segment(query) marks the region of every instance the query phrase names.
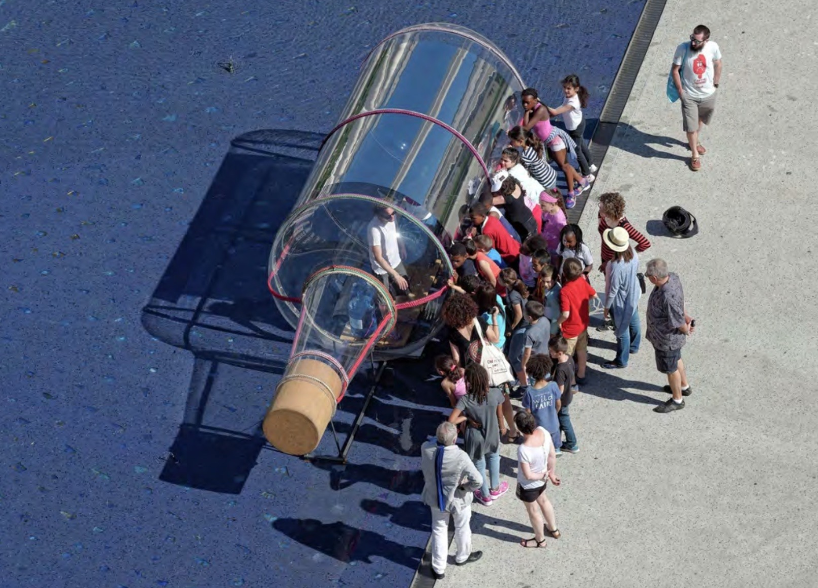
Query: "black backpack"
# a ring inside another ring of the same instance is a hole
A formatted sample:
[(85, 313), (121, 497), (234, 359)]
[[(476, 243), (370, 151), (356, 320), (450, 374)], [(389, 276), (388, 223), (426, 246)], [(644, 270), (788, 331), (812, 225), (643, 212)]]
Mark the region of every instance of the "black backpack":
[(698, 226), (696, 218), (690, 213), (680, 206), (673, 206), (665, 211), (663, 215), (663, 222), (674, 238), (688, 238), (698, 234)]

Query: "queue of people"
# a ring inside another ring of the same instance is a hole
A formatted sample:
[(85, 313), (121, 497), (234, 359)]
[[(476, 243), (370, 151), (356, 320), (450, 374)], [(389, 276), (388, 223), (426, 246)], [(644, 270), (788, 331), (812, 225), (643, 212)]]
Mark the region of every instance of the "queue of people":
[[(667, 376), (670, 399), (653, 409), (660, 414), (684, 409), (684, 398), (692, 393), (680, 351), (696, 324), (686, 312), (681, 282), (662, 259), (648, 261), (644, 275), (639, 272), (639, 256), (652, 244), (625, 216), (625, 198), (618, 192), (607, 192), (599, 198), (598, 227), (601, 243), (599, 271), (604, 275), (604, 303), (591, 284), (595, 260), (579, 226), (567, 222), (566, 211), (574, 206), (577, 196), (594, 182), (597, 169), (581, 136), (586, 125), (582, 112), (589, 95), (574, 74), (562, 80), (565, 100), (559, 108), (550, 108), (539, 100), (537, 91), (529, 88), (522, 92), (525, 118), (508, 132), (509, 143), (487, 191), (462, 212), (462, 221), (448, 253), (456, 273), (449, 282), (450, 292), (441, 313), (448, 330), (449, 353), (436, 357), (435, 366), (452, 409), (446, 424), (444, 440), (438, 430), (437, 470), (431, 470), (431, 447), (424, 452), (426, 484), (437, 484), (437, 502), (426, 500), (433, 510), (446, 511), (445, 498), (454, 484), (456, 497), (470, 494), (477, 503), (487, 508), (506, 494), (510, 486), (499, 478), (500, 444), (517, 444), (517, 498), (524, 504), (534, 535), (519, 542), (523, 548), (544, 548), (547, 536), (559, 539), (554, 509), (545, 492), (547, 483), (561, 484), (555, 470), (558, 456), (581, 451), (570, 413), (573, 398), (589, 380), (587, 358), (591, 305), (601, 307), (604, 320), (597, 330), (612, 330), (616, 338), (615, 356), (600, 366), (607, 370), (625, 369), (642, 347), (642, 326), (637, 306), (648, 281), (654, 286), (648, 301), (646, 339), (654, 346), (657, 369)], [(454, 508), (458, 564), (477, 560), (483, 554), (470, 551), (470, 538), (460, 527), (470, 517), (472, 500), (465, 499)], [(503, 351), (513, 381), (494, 386), (483, 360), (487, 345)], [(445, 573), (445, 532), (436, 525), (444, 516), (433, 515), (432, 566), (436, 579)], [(459, 473), (447, 481), (444, 472), (452, 434), (463, 436), (463, 448), (458, 455)], [(565, 199), (556, 185), (556, 172), (549, 159), (563, 172), (569, 189)], [(549, 119), (562, 115), (565, 130), (552, 126)], [(576, 156), (581, 172), (569, 164), (568, 155)], [(518, 409), (512, 405), (512, 397), (522, 400)]]

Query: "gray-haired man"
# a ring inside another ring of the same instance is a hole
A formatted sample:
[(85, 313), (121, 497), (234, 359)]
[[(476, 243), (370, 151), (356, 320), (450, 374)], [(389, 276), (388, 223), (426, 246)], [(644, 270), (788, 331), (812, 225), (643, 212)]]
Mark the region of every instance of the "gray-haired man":
[(654, 409), (657, 413), (666, 413), (685, 408), (683, 396), (689, 396), (693, 391), (689, 385), (681, 355), (681, 349), (686, 342), (686, 338), (694, 331), (693, 321), (685, 311), (684, 296), (681, 281), (677, 275), (668, 271), (667, 263), (659, 258), (648, 261), (645, 274), (654, 287), (648, 302), (646, 337), (654, 346), (657, 370), (667, 375), (669, 385), (665, 386), (665, 391), (672, 393), (672, 398)]
[(432, 568), (435, 579), (442, 579), (444, 576), (448, 552), (448, 527), (450, 516), (454, 517), (455, 531), (455, 541), (457, 548), (455, 562), (459, 565), (479, 560), (482, 555), (481, 551), (471, 552), (471, 539), (470, 522), (473, 491), (481, 487), (483, 479), (467, 454), (456, 446), (457, 430), (453, 423), (443, 422), (437, 427), (437, 441), (428, 441), (421, 447), (422, 469), (425, 483), (422, 496), (424, 503), (430, 506), (432, 515)]

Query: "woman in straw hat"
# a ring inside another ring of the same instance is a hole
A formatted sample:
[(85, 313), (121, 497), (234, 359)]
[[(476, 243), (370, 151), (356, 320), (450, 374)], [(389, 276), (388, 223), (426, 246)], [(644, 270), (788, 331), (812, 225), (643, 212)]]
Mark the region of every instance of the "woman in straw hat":
[(606, 283), (604, 313), (606, 319), (610, 316), (613, 320), (616, 339), (616, 358), (602, 365), (607, 369), (623, 368), (627, 366), (630, 354), (638, 352), (641, 341), (641, 327), (638, 312), (638, 302), (641, 295), (641, 289), (638, 279), (638, 257), (630, 244), (628, 231), (622, 227), (604, 230), (602, 237), (605, 244), (613, 253), (613, 257), (605, 267)]

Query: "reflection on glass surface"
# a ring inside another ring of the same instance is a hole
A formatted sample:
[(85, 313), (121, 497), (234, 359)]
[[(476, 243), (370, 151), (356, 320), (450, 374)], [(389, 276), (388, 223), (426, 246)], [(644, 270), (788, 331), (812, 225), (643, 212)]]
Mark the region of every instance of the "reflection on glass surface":
[[(522, 116), (519, 96), (524, 86), (516, 70), (496, 46), (468, 29), (444, 24), (414, 26), (389, 36), (373, 49), (365, 64), (339, 124), (326, 141), (294, 211), (276, 237), (270, 259), (270, 285), (285, 316), (293, 323), (298, 320), (303, 283), (315, 272), (332, 265), (350, 265), (378, 275), (371, 262), (367, 227), (373, 217), (373, 203), (384, 202), (395, 209), (401, 254), (409, 285), (407, 292), (391, 290), (398, 308), (395, 333), (377, 342), (376, 355), (422, 346), (438, 329), (438, 301), (406, 308), (406, 303), (425, 300), (443, 288), (452, 271), (445, 249), (459, 225), (458, 213), (486, 183), (486, 171), (499, 161), (500, 153), (507, 143), (506, 133)], [(375, 112), (385, 109), (398, 109), (409, 112)]]

